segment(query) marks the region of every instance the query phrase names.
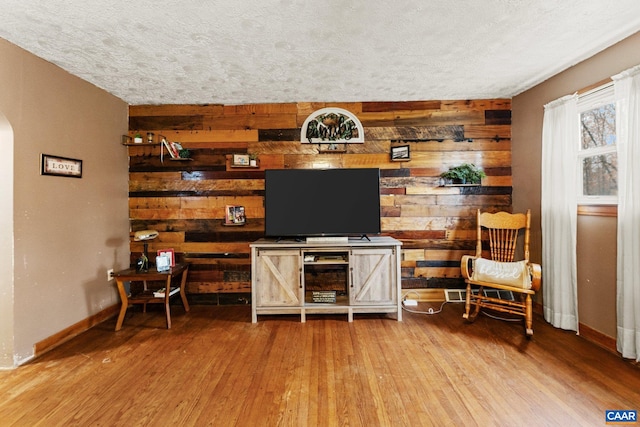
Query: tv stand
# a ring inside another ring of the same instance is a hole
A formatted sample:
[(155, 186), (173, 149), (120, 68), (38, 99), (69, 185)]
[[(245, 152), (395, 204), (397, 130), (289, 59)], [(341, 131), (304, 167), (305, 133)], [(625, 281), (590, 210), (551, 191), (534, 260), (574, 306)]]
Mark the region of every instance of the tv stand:
[(299, 314), (303, 323), (307, 314), (336, 313), (346, 313), (349, 322), (353, 321), (353, 315), (360, 313), (395, 313), (398, 321), (402, 321), (401, 298), (400, 252), (401, 241), (385, 236), (375, 236), (367, 239), (355, 238), (339, 243), (278, 242), (268, 239), (261, 239), (251, 244), (252, 310), (252, 322), (256, 324), (258, 315), (281, 314)]
[(340, 244), (348, 242), (349, 238), (346, 236), (319, 236), (317, 237), (311, 236), (306, 238), (306, 244)]
[[(277, 242), (285, 241), (288, 239), (284, 237), (278, 237), (274, 240)], [(292, 240), (295, 242), (304, 242), (304, 239), (297, 237), (290, 240)]]

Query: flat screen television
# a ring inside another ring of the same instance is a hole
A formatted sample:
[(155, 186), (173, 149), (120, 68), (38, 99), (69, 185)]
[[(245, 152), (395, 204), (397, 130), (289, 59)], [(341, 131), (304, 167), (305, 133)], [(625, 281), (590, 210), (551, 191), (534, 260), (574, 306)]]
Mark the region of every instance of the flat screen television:
[(376, 168), (351, 168), (349, 169), (289, 169), (265, 171), (265, 236), (277, 238), (300, 238), (312, 236), (366, 236), (381, 233), (380, 216), (380, 171)]

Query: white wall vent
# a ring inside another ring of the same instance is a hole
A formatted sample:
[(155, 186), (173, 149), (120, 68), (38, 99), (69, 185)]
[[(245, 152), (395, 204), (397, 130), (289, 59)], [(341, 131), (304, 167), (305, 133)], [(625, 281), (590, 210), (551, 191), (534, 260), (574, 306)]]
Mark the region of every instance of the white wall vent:
[[(445, 298), (446, 302), (466, 302), (466, 289), (445, 289)], [(515, 299), (512, 291), (501, 290), (493, 289), (483, 289), (483, 295), (489, 297), (512, 301)], [(475, 294), (477, 294), (477, 290), (471, 291)]]

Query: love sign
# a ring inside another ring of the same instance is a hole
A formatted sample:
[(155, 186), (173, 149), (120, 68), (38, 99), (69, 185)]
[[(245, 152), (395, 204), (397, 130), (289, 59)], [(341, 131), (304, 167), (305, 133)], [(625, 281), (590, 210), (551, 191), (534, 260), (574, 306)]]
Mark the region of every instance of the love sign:
[(52, 175), (69, 177), (82, 178), (82, 160), (73, 159), (64, 157), (54, 156), (46, 154), (41, 154), (41, 175)]

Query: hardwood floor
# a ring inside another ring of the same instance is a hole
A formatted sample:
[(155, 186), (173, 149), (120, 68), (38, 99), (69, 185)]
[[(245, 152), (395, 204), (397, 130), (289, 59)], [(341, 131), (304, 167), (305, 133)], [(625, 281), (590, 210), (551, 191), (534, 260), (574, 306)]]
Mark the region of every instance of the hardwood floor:
[(446, 304), (441, 313), (429, 316), (404, 312), (403, 323), (382, 315), (356, 315), (353, 323), (346, 322), (346, 315), (309, 315), (304, 325), (297, 316), (260, 316), (257, 324), (250, 323), (250, 307), (193, 306), (187, 315), (179, 305), (172, 308), (173, 329), (164, 330), (164, 312), (151, 308), (147, 314), (130, 310), (121, 331), (114, 333), (115, 317), (99, 325), (28, 364), (11, 371), (0, 371), (0, 424), (4, 426), (134, 426), (139, 425), (258, 426), (603, 426), (605, 409), (640, 409), (640, 368), (570, 333), (552, 328), (537, 317), (534, 322), (535, 334), (530, 341), (524, 337), (522, 324), (498, 321), (481, 315), (474, 324), (464, 323), (462, 304)]

